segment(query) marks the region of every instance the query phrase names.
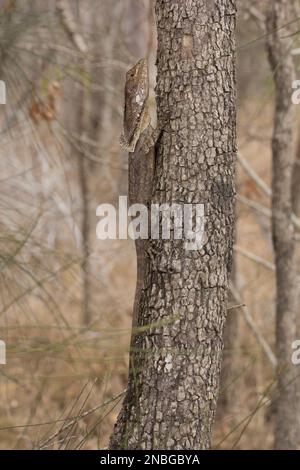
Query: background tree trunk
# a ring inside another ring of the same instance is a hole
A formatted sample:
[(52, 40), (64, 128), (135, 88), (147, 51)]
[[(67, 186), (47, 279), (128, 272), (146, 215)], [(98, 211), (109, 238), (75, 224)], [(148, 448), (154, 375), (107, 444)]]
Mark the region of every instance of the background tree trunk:
[(294, 6), (290, 0), (272, 0), (267, 20), (269, 61), (274, 74), (276, 99), (274, 125), (272, 146), (273, 154), (272, 203), (272, 232), (275, 255), (277, 300), (276, 305), (276, 345), (278, 364), (278, 391), (275, 445), (276, 449), (296, 449), (299, 445), (299, 372), (291, 363), (292, 342), (297, 338), (296, 324), (297, 302), (297, 277), (295, 261), (295, 252), (294, 229), (292, 221), (292, 172), (294, 160), (293, 147), (293, 130), (294, 108), (291, 98), (291, 87), (295, 77), (295, 70), (291, 53), (291, 31), (281, 28), (294, 18), (292, 14)]
[(205, 205), (207, 244), (199, 251), (184, 250), (184, 240), (150, 240), (151, 258), (148, 263), (140, 305), (138, 323), (146, 328), (135, 336), (131, 356), (131, 370), (126, 397), (110, 443), (110, 448), (149, 449), (209, 449), (217, 401), (223, 342), (223, 330), (226, 314), (228, 283), (231, 266), (234, 217), (234, 171), (236, 146), (235, 103), (235, 2), (231, 0), (192, 0), (188, 2), (164, 0), (156, 0), (156, 10), (158, 29), (158, 82), (157, 86), (158, 126), (166, 122), (157, 154), (152, 201), (156, 203), (201, 203)]
[(299, 134), (297, 145), (296, 155), (294, 164), (293, 168), (292, 187), (292, 206), (294, 214), (298, 217), (300, 217), (300, 136)]

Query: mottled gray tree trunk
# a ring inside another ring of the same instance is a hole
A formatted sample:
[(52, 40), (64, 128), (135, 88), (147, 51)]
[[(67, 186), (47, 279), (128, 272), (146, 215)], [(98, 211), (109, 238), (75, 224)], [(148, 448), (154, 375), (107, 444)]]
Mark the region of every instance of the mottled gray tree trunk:
[(234, 173), (236, 148), (235, 55), (235, 0), (157, 0), (156, 9), (158, 32), (158, 73), (157, 88), (158, 124), (163, 130), (157, 150), (152, 201), (156, 203), (201, 203), (205, 205), (206, 225), (205, 230), (207, 242), (200, 251), (186, 251), (183, 240), (149, 240), (149, 256), (139, 308), (138, 325), (145, 328), (134, 335), (127, 393), (110, 442), (111, 449), (209, 449), (217, 401), (223, 344), (223, 329), (226, 316), (228, 281), (231, 268), (234, 215)]
[(276, 306), (276, 345), (278, 364), (278, 390), (275, 442), (276, 449), (297, 449), (300, 443), (299, 422), (299, 371), (291, 364), (292, 342), (297, 339), (296, 322), (296, 314), (298, 310), (297, 299), (297, 277), (295, 259), (295, 250), (294, 229), (292, 221), (292, 172), (294, 160), (292, 138), (294, 113), (295, 107), (291, 101), (292, 84), (295, 78), (295, 71), (291, 51), (291, 43), (290, 30), (281, 28), (294, 19), (293, 10), (295, 3), (290, 0), (272, 0), (267, 20), (268, 36), (267, 41), (270, 65), (274, 74), (276, 98), (273, 137), (272, 143), (273, 159), (272, 200), (272, 231), (275, 256), (277, 297)]

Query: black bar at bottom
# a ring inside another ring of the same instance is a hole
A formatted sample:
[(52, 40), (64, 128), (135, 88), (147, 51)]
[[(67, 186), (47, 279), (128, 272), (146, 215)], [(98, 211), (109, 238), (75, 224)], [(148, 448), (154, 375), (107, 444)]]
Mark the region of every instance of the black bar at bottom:
[(30, 465), (31, 467), (44, 465), (51, 466), (64, 463), (84, 469), (99, 468), (106, 466), (129, 468), (135, 468), (150, 465), (154, 466), (159, 465), (185, 465), (202, 468), (211, 468), (211, 465), (218, 464), (223, 466), (227, 464), (234, 465), (245, 466), (259, 464), (270, 466), (273, 460), (277, 465), (288, 465), (294, 463), (299, 463), (300, 459), (299, 451), (163, 451), (165, 450), (157, 451), (8, 451), (1, 451), (0, 459), (1, 469), (6, 469), (5, 465)]

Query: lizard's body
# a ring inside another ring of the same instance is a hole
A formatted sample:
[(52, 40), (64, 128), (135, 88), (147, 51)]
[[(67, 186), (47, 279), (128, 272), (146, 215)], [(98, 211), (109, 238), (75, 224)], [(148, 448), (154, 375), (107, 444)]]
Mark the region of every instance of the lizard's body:
[[(123, 133), (120, 139), (121, 145), (127, 149), (129, 153), (128, 170), (128, 188), (129, 204), (144, 204), (149, 210), (151, 201), (153, 180), (155, 165), (155, 145), (158, 133), (151, 125), (148, 109), (149, 80), (148, 73), (148, 64), (146, 59), (141, 59), (133, 68), (129, 70), (126, 76), (125, 93), (125, 103)], [(146, 252), (148, 240), (138, 239), (135, 242), (137, 258), (137, 280), (133, 312), (133, 327), (137, 326), (137, 319), (140, 299), (143, 286), (147, 260)]]

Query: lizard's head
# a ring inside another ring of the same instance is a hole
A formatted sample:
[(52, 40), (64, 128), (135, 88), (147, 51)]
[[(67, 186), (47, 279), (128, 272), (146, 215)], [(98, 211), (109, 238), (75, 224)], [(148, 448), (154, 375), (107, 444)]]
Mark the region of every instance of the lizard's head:
[(137, 81), (147, 80), (148, 74), (148, 61), (146, 58), (142, 58), (127, 72), (126, 77), (126, 82), (133, 80)]

